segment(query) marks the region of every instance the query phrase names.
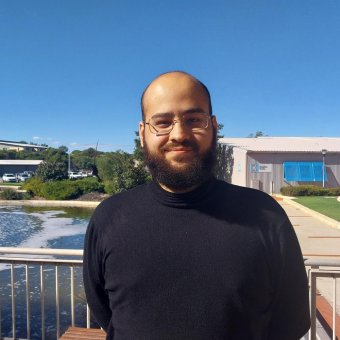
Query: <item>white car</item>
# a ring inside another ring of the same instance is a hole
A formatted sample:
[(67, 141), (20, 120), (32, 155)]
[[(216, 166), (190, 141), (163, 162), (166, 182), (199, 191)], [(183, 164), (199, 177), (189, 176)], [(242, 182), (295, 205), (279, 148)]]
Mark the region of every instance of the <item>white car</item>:
[(18, 178), (21, 182), (24, 182), (30, 178), (30, 177), (27, 173), (23, 173), (19, 175)]
[(69, 172), (69, 179), (82, 179), (83, 177), (82, 173), (78, 172)]
[(6, 173), (2, 176), (3, 182), (17, 182), (17, 179), (15, 175), (11, 173)]

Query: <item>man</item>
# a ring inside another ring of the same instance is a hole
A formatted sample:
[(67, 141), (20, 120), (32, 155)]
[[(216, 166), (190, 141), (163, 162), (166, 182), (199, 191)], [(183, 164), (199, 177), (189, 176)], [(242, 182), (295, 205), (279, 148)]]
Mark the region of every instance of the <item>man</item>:
[(285, 213), (274, 200), (262, 192), (232, 185), (216, 180), (213, 175), (216, 140), (217, 122), (212, 112), (209, 92), (203, 84), (192, 76), (183, 72), (169, 72), (156, 78), (144, 91), (141, 102), (143, 119), (139, 126), (141, 143), (147, 164), (153, 178), (152, 182), (114, 196), (101, 203), (92, 216), (86, 235), (84, 255), (84, 282), (88, 303), (96, 321), (107, 331), (107, 339), (150, 340), (218, 340), (222, 339), (273, 340), (295, 340), (301, 338), (309, 329), (308, 287), (302, 256), (295, 233)]

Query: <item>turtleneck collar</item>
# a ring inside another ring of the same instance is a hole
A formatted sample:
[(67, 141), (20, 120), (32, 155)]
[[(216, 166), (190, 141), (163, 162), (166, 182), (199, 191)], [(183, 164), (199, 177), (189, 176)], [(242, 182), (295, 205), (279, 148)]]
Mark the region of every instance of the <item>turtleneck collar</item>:
[(191, 191), (184, 193), (175, 193), (169, 192), (165, 190), (156, 182), (152, 181), (149, 186), (151, 192), (157, 201), (165, 205), (180, 208), (187, 208), (201, 204), (205, 201), (215, 186), (217, 181), (215, 178), (211, 178), (198, 187)]

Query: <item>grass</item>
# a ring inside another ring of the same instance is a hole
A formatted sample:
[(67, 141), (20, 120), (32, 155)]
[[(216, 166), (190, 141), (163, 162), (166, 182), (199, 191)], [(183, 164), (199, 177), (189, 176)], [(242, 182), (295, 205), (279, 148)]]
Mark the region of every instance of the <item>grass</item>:
[(3, 186), (20, 186), (23, 184), (20, 182), (1, 182), (0, 185)]
[(334, 219), (338, 221), (340, 221), (340, 202), (338, 201), (337, 201), (336, 197), (320, 197), (311, 196), (307, 197), (300, 197), (294, 200), (297, 202), (303, 205), (324, 215)]

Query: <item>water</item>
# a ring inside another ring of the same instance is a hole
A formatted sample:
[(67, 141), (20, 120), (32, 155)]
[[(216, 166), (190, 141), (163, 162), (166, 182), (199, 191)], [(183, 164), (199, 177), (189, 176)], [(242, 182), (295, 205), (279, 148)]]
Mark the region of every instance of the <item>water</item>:
[[(93, 210), (84, 208), (61, 208), (18, 206), (0, 206), (0, 247), (16, 247), (70, 249), (82, 249), (87, 225)], [(55, 322), (56, 318), (55, 301), (55, 282), (54, 267), (45, 266), (44, 274), (45, 278), (45, 291), (50, 293), (45, 294), (45, 308), (46, 339), (56, 339)], [(30, 275), (31, 331), (31, 339), (41, 339), (41, 323), (39, 266), (29, 266)], [(11, 295), (10, 272), (8, 265), (0, 264), (1, 297), (1, 319), (2, 335), (10, 337), (11, 333), (12, 318), (11, 313)], [(26, 332), (25, 272), (23, 267), (16, 268), (15, 272), (16, 322), (17, 337), (25, 338)], [(60, 287), (60, 303), (62, 312), (61, 321), (61, 331), (65, 330), (71, 322), (69, 312), (70, 308), (69, 269), (60, 267), (59, 278), (62, 283)], [(85, 311), (83, 285), (81, 275), (81, 268), (75, 270), (76, 294), (76, 320), (82, 320), (82, 324), (76, 324), (84, 327), (86, 309)]]

